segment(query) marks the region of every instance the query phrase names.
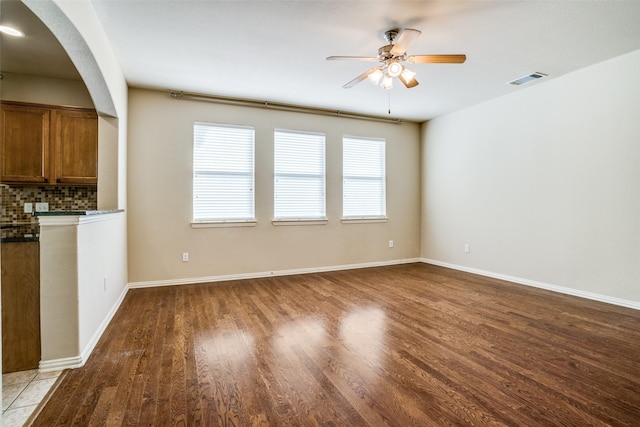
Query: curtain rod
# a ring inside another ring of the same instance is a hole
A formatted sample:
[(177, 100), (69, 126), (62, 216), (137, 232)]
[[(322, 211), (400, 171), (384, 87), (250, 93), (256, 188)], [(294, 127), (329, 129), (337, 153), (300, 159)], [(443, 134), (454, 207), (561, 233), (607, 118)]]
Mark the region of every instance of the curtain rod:
[(173, 91), (169, 93), (173, 99), (178, 99), (202, 101), (222, 104), (270, 109), (281, 111), (304, 113), (336, 117), (348, 118), (398, 124), (402, 124), (402, 120), (398, 118), (389, 118), (363, 114), (326, 109), (300, 106), (287, 104), (236, 98), (228, 98), (216, 96)]

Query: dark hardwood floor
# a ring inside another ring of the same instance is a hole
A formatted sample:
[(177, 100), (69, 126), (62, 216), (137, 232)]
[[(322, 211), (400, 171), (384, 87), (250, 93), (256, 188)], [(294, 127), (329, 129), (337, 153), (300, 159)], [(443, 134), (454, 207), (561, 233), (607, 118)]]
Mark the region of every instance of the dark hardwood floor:
[(535, 426), (640, 425), (640, 311), (600, 303), (428, 265), (414, 264), (397, 266), (218, 283), (131, 290), (85, 366), (68, 372), (33, 424), (37, 426), (75, 425), (208, 426), (243, 426), (262, 425), (397, 426), (490, 425)]

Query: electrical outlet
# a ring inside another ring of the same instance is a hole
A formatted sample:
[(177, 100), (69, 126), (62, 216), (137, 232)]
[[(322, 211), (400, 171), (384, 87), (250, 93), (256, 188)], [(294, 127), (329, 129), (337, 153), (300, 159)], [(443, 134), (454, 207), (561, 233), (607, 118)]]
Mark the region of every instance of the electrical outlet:
[(103, 291), (106, 292), (107, 288), (107, 277), (105, 276), (103, 280)]
[(470, 246), (469, 244), (465, 244), (464, 247), (464, 251), (465, 253), (469, 253), (470, 251)]
[(188, 262), (189, 260), (189, 253), (186, 252), (182, 254), (182, 261), (184, 262)]
[(394, 246), (394, 242), (393, 240), (389, 240), (388, 242), (388, 246), (389, 248), (393, 248)]
[(36, 212), (48, 212), (49, 210), (48, 202), (37, 202), (36, 205)]
[(24, 213), (32, 213), (33, 211), (33, 204), (31, 203), (24, 203)]

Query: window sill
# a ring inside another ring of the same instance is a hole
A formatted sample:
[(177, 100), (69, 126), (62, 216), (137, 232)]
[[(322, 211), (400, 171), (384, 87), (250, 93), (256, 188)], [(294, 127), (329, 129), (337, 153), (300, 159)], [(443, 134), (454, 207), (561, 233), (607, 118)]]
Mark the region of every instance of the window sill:
[(351, 224), (372, 223), (385, 223), (389, 220), (388, 219), (387, 217), (364, 217), (360, 218), (342, 218), (341, 221), (344, 224)]
[(191, 222), (191, 228), (213, 228), (236, 227), (253, 227), (257, 225), (257, 220), (228, 220), (226, 221), (197, 221)]
[(309, 225), (325, 225), (328, 223), (328, 219), (324, 218), (325, 219), (273, 219), (271, 223), (275, 226), (288, 226)]

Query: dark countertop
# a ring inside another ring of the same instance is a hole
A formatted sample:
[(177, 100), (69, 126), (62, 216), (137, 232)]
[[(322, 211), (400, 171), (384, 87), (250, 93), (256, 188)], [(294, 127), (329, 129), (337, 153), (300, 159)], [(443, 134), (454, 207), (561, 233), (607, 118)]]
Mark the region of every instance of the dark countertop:
[[(32, 223), (18, 224), (4, 223), (0, 224), (2, 229), (2, 234), (0, 237), (0, 243), (31, 242), (39, 242), (39, 227), (37, 222)], [(70, 210), (60, 211), (38, 212), (33, 213), (33, 216), (38, 217), (74, 216), (88, 216), (124, 212), (124, 209), (111, 209), (109, 210)]]
[(9, 243), (30, 242), (39, 242), (39, 236), (35, 235), (37, 236), (29, 237), (10, 237), (0, 238), (0, 243)]
[(75, 216), (94, 215), (116, 213), (125, 211), (122, 209), (111, 209), (109, 210), (81, 210), (59, 211), (39, 212), (35, 212), (33, 216)]
[(37, 223), (33, 222), (12, 223), (8, 222), (2, 222), (0, 225), (0, 243), (27, 242), (39, 242), (39, 228)]

